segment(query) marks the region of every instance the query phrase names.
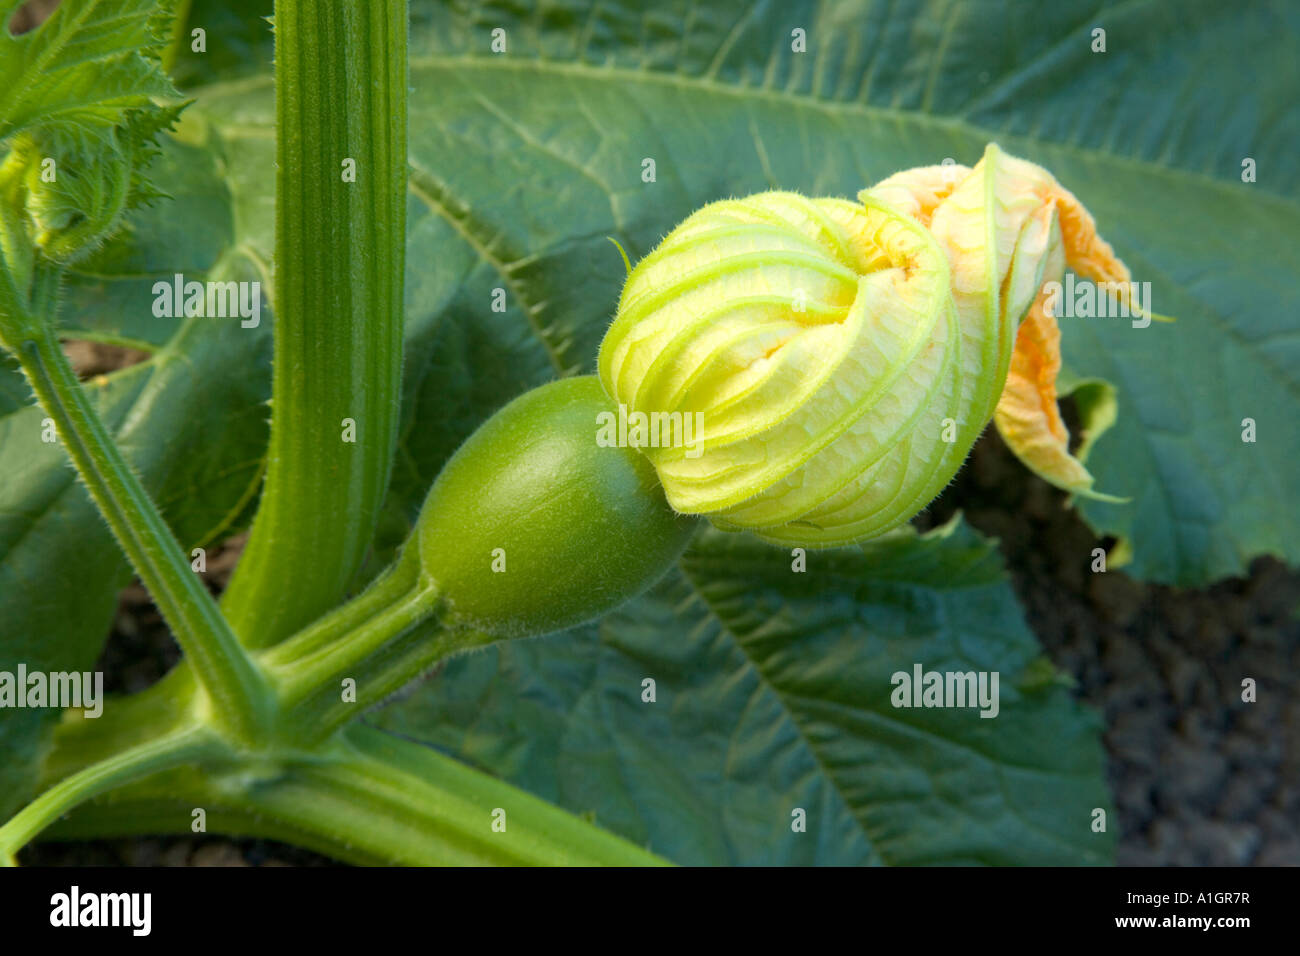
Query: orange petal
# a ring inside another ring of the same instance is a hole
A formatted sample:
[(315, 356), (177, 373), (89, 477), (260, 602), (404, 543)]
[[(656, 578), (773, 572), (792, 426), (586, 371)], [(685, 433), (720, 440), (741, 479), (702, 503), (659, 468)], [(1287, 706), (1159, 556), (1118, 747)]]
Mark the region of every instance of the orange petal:
[[(1046, 292), (1041, 288), (1019, 326), (1004, 389), (994, 413), (994, 423), (1010, 448), (1027, 467), (1052, 484), (1074, 494), (1111, 501), (1125, 500), (1091, 491), (1095, 479), (1069, 449), (1069, 434), (1058, 409), (1057, 381), (1061, 366), (1060, 331), (1055, 318), (1045, 311)], [(1041, 282), (1059, 281), (1067, 264), (1082, 276), (1096, 282), (1111, 295), (1140, 314), (1143, 304), (1131, 301), (1131, 275), (1112, 247), (1098, 235), (1095, 221), (1078, 199), (1038, 165), (1001, 154), (1001, 177), (997, 182), (1003, 204), (1024, 210), (1023, 202), (1040, 204), (1034, 216), (1050, 217), (1052, 235), (1044, 250), (1016, 249), (1019, 254), (1045, 258)], [(871, 195), (930, 228), (937, 209), (973, 171), (965, 166), (928, 166), (901, 171), (872, 187)], [(1024, 303), (1030, 290), (1023, 289), (1016, 301)], [(1086, 455), (1087, 440), (1079, 452)], [(1012, 305), (1013, 313), (1024, 306)], [(1004, 297), (1013, 290), (1003, 288)]]
[(1135, 301), (1132, 294), (1135, 290), (1129, 269), (1116, 255), (1112, 247), (1098, 235), (1093, 217), (1070, 191), (1056, 183), (1049, 197), (1055, 206), (1063, 238), (1067, 264), (1078, 274), (1099, 284), (1099, 292), (1111, 294), (1117, 302), (1137, 315), (1147, 314), (1149, 303)]
[(1071, 493), (1112, 500), (1091, 490), (1095, 480), (1082, 463), (1069, 452), (1069, 434), (1058, 409), (1056, 384), (1061, 365), (1060, 331), (1055, 318), (1044, 310), (1047, 293), (1040, 291), (1019, 328), (1005, 387), (994, 414), (996, 427), (1009, 447), (1026, 466), (1048, 482)]

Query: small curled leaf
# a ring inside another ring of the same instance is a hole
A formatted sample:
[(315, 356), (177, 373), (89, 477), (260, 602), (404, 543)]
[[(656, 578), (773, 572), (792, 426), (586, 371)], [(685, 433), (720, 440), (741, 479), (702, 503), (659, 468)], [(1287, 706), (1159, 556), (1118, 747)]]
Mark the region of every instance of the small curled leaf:
[[(156, 150), (156, 137), (172, 125), (183, 106), (161, 103), (177, 93), (161, 67), (161, 54), (169, 35), (174, 3), (149, 0), (83, 0), (62, 5), (38, 28), (16, 37), (0, 30), (0, 147), (5, 151), (0, 170), (0, 251), (4, 268), (20, 301), (27, 296), (36, 257), (61, 267), (88, 255), (120, 226), (124, 211), (158, 196), (143, 174)], [(7, 23), (18, 2), (0, 0), (0, 16)]]

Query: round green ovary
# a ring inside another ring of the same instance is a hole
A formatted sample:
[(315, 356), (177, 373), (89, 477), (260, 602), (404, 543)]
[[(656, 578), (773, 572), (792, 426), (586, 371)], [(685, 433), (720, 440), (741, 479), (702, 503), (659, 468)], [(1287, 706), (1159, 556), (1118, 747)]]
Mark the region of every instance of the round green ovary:
[(601, 412), (617, 413), (594, 376), (561, 380), (531, 391), (506, 406), (479, 428), (446, 465), (426, 499), (417, 534), (423, 568), (434, 580), (453, 620), (504, 637), (535, 635), (570, 627), (598, 616), (640, 593), (657, 580), (685, 549), (698, 521), (675, 514), (666, 501), (651, 463), (634, 448), (602, 447), (597, 440)]

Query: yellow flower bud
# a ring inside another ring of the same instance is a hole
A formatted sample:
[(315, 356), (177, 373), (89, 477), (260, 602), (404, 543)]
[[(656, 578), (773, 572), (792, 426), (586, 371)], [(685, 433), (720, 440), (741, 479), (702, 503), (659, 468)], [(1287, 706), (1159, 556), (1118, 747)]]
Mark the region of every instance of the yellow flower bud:
[(1062, 233), (1055, 202), (1044, 199), (1056, 181), (1038, 167), (1006, 156), (991, 144), (979, 165), (911, 169), (859, 194), (858, 203), (773, 192), (709, 204), (688, 218), (631, 272), (599, 356), (599, 378), (614, 401), (651, 419), (691, 416), (703, 429), (693, 442), (642, 448), (656, 468), (669, 502), (678, 512), (703, 514), (721, 528), (751, 530), (772, 541), (809, 546), (838, 546), (881, 534), (912, 518), (948, 484), (991, 417), (1003, 391), (1020, 321), (1035, 301), (1044, 278), (1064, 268)]

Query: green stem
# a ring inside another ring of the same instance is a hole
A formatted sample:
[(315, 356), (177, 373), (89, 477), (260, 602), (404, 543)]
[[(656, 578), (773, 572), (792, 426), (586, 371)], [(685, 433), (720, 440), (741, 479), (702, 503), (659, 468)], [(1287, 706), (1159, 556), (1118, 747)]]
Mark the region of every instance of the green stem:
[(118, 752), (63, 779), (48, 789), (0, 828), (0, 858), (11, 860), (17, 851), (53, 822), (79, 804), (107, 790), (215, 752), (219, 747), (218, 739), (205, 728), (192, 728), (178, 733), (153, 739), (141, 745)]
[[(345, 677), (357, 677), (354, 668), (368, 668), (374, 658), (382, 653), (384, 646), (414, 627), (425, 617), (436, 602), (436, 593), (414, 590), (393, 604), (382, 608), (344, 635), (299, 656), (296, 637), (292, 642), (295, 646), (280, 654), (283, 645), (276, 647), (273, 654), (262, 659), (276, 686), (285, 711), (296, 710), (303, 701), (320, 690), (331, 696), (338, 696), (338, 681)], [(309, 632), (306, 636), (314, 641), (319, 635)], [(359, 682), (363, 695), (366, 682), (364, 678)]]
[[(489, 643), (493, 638), (474, 632), (441, 629), (435, 623), (433, 636), (423, 624), (429, 595), (416, 593), (402, 603), (384, 611), (348, 637), (335, 643), (325, 654), (302, 662), (288, 660), (278, 667), (266, 665), (273, 678), (281, 678), (278, 688), (290, 711), (285, 715), (284, 732), (305, 745), (311, 745), (376, 705), (432, 667), (439, 660), (461, 650)], [(340, 683), (346, 676), (355, 680), (355, 699), (343, 699)]]
[[(96, 836), (190, 831), (192, 808), (204, 807), (211, 831), (271, 838), (310, 848), (335, 858), (361, 864), (440, 865), (664, 865), (664, 859), (515, 787), (421, 745), (356, 724), (319, 751), (288, 753), (265, 764), (276, 771), (253, 775), (235, 765), (208, 770), (186, 766), (142, 780), (80, 807), (45, 833), (48, 838), (71, 839)], [(492, 827), (498, 810), (504, 811), (504, 832)]]
[[(405, 0), (340, 3), (324, 0), (297, 0), (275, 4), (277, 145), (276, 278), (272, 418), (267, 476), (250, 540), (222, 602), (235, 630), (251, 649), (272, 646), (333, 608), (345, 594), (370, 544), (395, 451), (402, 349), (406, 190), (407, 9)], [(345, 419), (355, 440), (345, 441)]]
[[(421, 846), (408, 847), (397, 833), (397, 841), (375, 842), (394, 858), (404, 860), (437, 858), (452, 863), (576, 865), (661, 865), (666, 861), (551, 804), (428, 748), (362, 725), (354, 725), (343, 736), (351, 751), (334, 763), (321, 766), (314, 779), (345, 794), (355, 792), (354, 801), (374, 802), (375, 811), (385, 804), (402, 808), (417, 824)], [(493, 811), (505, 810), (505, 832), (492, 830)]]
[(318, 662), (339, 642), (344, 640), (391, 608), (406, 601), (413, 592), (421, 590), (418, 548), (406, 546), (394, 564), (382, 573), (359, 595), (320, 618), (307, 627), (259, 656), (264, 666), (283, 668), (294, 662), (306, 668), (310, 662)]
[[(259, 656), (259, 662), (274, 686), (283, 714), (279, 730), (284, 738), (309, 746), (323, 739), (424, 672), (437, 661), (457, 651), (491, 642), (495, 638), (471, 629), (445, 626), (440, 614), (440, 597), (438, 587), (421, 573), (417, 548), (407, 547), (394, 565), (361, 595)], [(341, 682), (347, 677), (355, 681), (355, 699), (344, 699)]]
[[(53, 421), (69, 455), (101, 513), (192, 664), (214, 711), (213, 722), (244, 742), (257, 740), (269, 721), (269, 690), (263, 677), (239, 643), (201, 580), (193, 573), (176, 538), (108, 432), (74, 374), (49, 323), (30, 314), (18, 321), (19, 305), (6, 295), (0, 306), (5, 312), (6, 338), (12, 340), (19, 361), (42, 407)], [(37, 278), (32, 310), (46, 316), (53, 312), (53, 273), (45, 273)]]

